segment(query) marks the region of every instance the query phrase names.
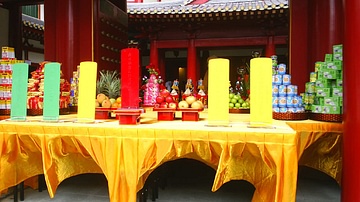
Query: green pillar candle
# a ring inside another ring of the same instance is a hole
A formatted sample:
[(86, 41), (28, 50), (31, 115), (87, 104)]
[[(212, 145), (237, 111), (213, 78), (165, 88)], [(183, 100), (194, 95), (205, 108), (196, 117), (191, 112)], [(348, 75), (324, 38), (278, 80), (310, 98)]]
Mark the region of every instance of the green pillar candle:
[(18, 63), (13, 65), (12, 76), (12, 95), (11, 106), (10, 119), (13, 120), (21, 121), (22, 120), (26, 120), (27, 110), (27, 83), (28, 77), (29, 65), (25, 63)]
[(57, 121), (59, 118), (59, 109), (60, 87), (60, 63), (47, 63), (46, 65), (45, 63), (44, 74), (44, 97), (43, 116), (43, 120), (46, 121)]

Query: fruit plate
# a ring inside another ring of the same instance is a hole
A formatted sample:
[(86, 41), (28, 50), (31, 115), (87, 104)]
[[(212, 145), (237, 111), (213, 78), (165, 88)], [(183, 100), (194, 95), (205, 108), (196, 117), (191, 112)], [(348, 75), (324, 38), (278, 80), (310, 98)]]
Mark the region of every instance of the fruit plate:
[(205, 109), (203, 108), (198, 109), (192, 108), (180, 108), (176, 110), (182, 112), (182, 121), (199, 121), (199, 112), (203, 111)]
[(96, 107), (95, 110), (95, 119), (107, 119), (111, 118), (111, 112), (115, 110), (117, 110), (117, 108), (108, 108), (100, 107)]
[(172, 108), (162, 108), (154, 107), (153, 110), (157, 112), (157, 117), (159, 121), (173, 121), (175, 118), (175, 113), (176, 109)]
[(117, 108), (110, 108), (100, 107), (96, 107), (96, 111), (107, 111), (109, 112), (115, 110), (119, 109)]
[(309, 113), (309, 119), (314, 120), (320, 121), (333, 122), (342, 122), (342, 114), (330, 114), (314, 113)]
[(249, 114), (250, 112), (250, 108), (246, 108), (248, 109), (245, 108), (243, 109), (229, 109), (229, 113), (238, 113)]
[(204, 110), (204, 108), (199, 109), (191, 108), (177, 108), (177, 111), (186, 112), (200, 112)]
[(273, 112), (273, 119), (280, 120), (304, 120), (308, 119), (308, 113), (306, 112), (292, 113), (286, 112), (288, 113)]
[(135, 125), (140, 124), (140, 115), (143, 113), (145, 113), (145, 109), (141, 108), (121, 108), (113, 111), (113, 113), (115, 113), (118, 120), (119, 120), (119, 124), (130, 125)]
[(174, 112), (177, 110), (173, 108), (163, 108), (155, 107), (154, 106), (153, 111), (162, 112)]

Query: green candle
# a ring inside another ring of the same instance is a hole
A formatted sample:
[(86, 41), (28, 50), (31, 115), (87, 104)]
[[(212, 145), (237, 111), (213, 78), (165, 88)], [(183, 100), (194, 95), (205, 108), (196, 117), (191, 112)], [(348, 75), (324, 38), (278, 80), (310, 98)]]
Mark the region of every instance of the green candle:
[(44, 97), (43, 116), (43, 120), (46, 121), (55, 121), (59, 119), (59, 109), (60, 87), (60, 63), (46, 63), (44, 69)]
[(28, 73), (29, 65), (25, 63), (18, 63), (13, 65), (12, 76), (12, 95), (11, 106), (10, 119), (13, 120), (26, 120), (27, 110), (27, 85)]

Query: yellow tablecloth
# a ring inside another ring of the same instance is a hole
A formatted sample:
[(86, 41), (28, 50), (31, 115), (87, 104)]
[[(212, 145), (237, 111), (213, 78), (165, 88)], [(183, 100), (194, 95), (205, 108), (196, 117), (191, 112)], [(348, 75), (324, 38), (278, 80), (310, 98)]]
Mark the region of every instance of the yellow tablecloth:
[(298, 147), (298, 151), (299, 165), (304, 165), (321, 171), (325, 173), (336, 180), (340, 186), (341, 181), (342, 165), (342, 141), (343, 127), (342, 123), (332, 123), (307, 120), (305, 121), (299, 121), (287, 122), (288, 125), (294, 129), (297, 133), (299, 138)]
[(60, 123), (48, 123), (35, 120), (24, 122), (18, 122), (4, 121), (0, 122), (0, 191), (17, 184), (32, 176), (44, 173), (50, 196), (54, 197), (58, 185), (66, 178), (83, 173), (104, 173), (108, 180), (110, 201), (136, 201), (136, 194), (152, 171), (165, 162), (181, 158), (191, 158), (203, 162), (216, 170), (212, 191), (216, 191), (223, 184), (231, 180), (247, 180), (255, 186), (253, 201), (295, 201), (297, 180), (298, 158), (306, 146), (297, 147), (304, 142), (297, 133), (282, 121), (274, 121), (275, 128), (268, 129), (258, 128), (248, 128), (249, 115), (231, 114), (231, 127), (207, 127), (206, 113), (201, 113), (201, 120), (197, 122), (182, 122), (181, 120), (157, 122), (155, 112), (148, 112), (142, 116), (140, 125), (119, 125), (116, 120), (90, 124), (73, 123), (74, 116), (63, 116)]

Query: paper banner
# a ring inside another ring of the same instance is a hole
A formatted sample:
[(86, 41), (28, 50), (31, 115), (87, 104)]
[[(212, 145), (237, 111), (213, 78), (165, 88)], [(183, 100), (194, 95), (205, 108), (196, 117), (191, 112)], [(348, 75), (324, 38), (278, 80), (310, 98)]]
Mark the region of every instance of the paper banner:
[(77, 113), (78, 122), (91, 122), (95, 120), (95, 106), (96, 91), (97, 69), (97, 63), (95, 62), (80, 62), (79, 84), (78, 109), (78, 115)]
[(251, 94), (250, 103), (251, 101), (250, 108), (250, 125), (257, 126), (262, 126), (271, 125), (273, 120), (272, 117), (272, 62), (271, 58), (255, 58), (250, 60), (250, 80)]
[(44, 87), (43, 120), (46, 121), (51, 121), (58, 120), (59, 118), (59, 111), (60, 89), (60, 68), (61, 64), (59, 63), (46, 63), (44, 69)]
[(229, 59), (216, 58), (218, 59), (211, 59), (209, 62), (208, 75), (209, 79), (208, 80), (208, 125), (228, 125), (229, 123)]
[(139, 84), (140, 78), (139, 73), (140, 69), (139, 58), (139, 50), (136, 48), (126, 48), (121, 51), (121, 92), (122, 104), (122, 108), (139, 108), (139, 91), (140, 87)]
[(11, 106), (10, 119), (13, 120), (21, 121), (22, 120), (26, 120), (27, 110), (27, 93), (28, 77), (29, 65), (25, 63), (17, 63), (13, 65), (12, 70), (12, 86), (11, 93), (12, 91), (11, 98)]

